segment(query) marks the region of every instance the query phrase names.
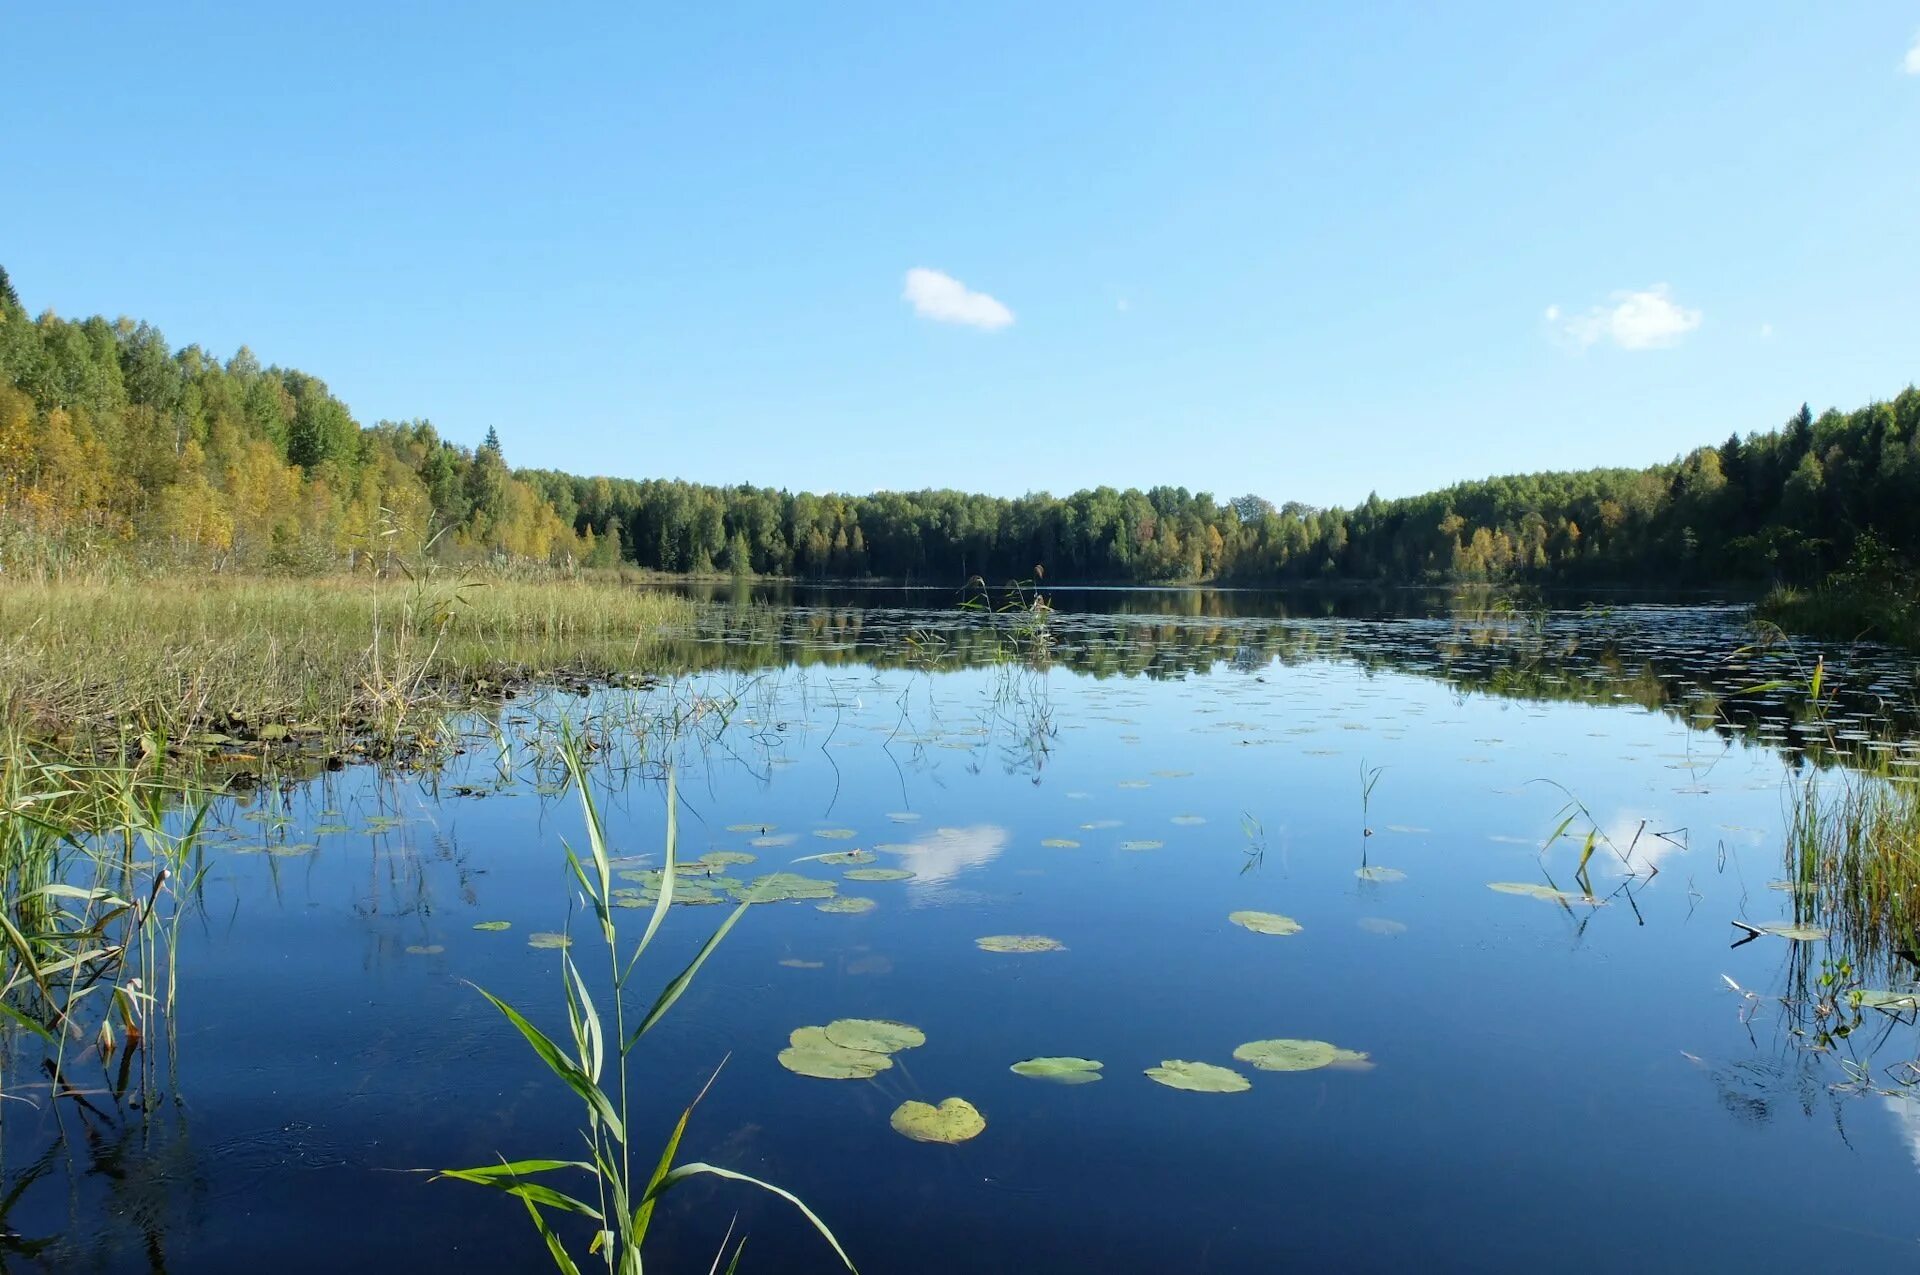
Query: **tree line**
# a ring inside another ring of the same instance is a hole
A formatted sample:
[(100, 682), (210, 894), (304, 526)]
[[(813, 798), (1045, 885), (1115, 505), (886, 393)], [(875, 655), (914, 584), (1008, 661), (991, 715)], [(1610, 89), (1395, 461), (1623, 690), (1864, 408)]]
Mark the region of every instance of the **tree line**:
[(195, 344), (175, 349), (147, 322), (31, 316), (0, 269), (0, 568), (54, 569), (113, 553), (158, 566), (323, 572), (393, 555), (568, 568), (634, 566), (658, 571), (959, 582), (977, 574), (991, 581), (1284, 583), (1314, 580), (1612, 582), (1814, 581), (1848, 561), (1864, 535), (1908, 561), (1920, 550), (1920, 392), (1910, 386), (1889, 402), (1816, 416), (1804, 406), (1781, 427), (1734, 437), (1659, 465), (1495, 477), (1405, 498), (1330, 509), (1245, 495), (1225, 500), (1173, 486), (1003, 498), (941, 490), (844, 495), (511, 469), (496, 432), (472, 449), (442, 437), (426, 419), (362, 425), (317, 376), (261, 363), (246, 347), (223, 361)]

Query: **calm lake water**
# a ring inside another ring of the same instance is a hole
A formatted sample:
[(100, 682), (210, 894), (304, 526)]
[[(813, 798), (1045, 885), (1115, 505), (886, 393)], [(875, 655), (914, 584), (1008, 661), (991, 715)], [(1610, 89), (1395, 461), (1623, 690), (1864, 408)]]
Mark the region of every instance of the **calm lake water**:
[[(147, 1102), (12, 1103), (5, 1114), (6, 1224), (54, 1247), (8, 1268), (72, 1271), (551, 1270), (525, 1215), (493, 1193), (408, 1170), (577, 1153), (578, 1108), (470, 982), (561, 1034), (561, 955), (528, 939), (574, 925), (583, 967), (604, 970), (569, 883), (561, 842), (583, 845), (581, 811), (550, 755), (560, 719), (611, 732), (596, 778), (615, 853), (659, 859), (665, 828), (664, 761), (677, 769), (682, 858), (718, 849), (757, 856), (723, 873), (805, 872), (875, 906), (831, 913), (806, 900), (752, 907), (638, 1056), (638, 1143), (648, 1155), (723, 1059), (682, 1153), (780, 1182), (817, 1209), (866, 1272), (1738, 1269), (1833, 1262), (1882, 1271), (1920, 1266), (1920, 1102), (1898, 1097), (1917, 1049), (1911, 1018), (1866, 1011), (1846, 1039), (1818, 1049), (1800, 998), (1844, 954), (1881, 987), (1910, 987), (1912, 964), (1734, 928), (1793, 919), (1794, 895), (1778, 889), (1788, 775), (1848, 753), (1910, 768), (1913, 755), (1877, 740), (1914, 737), (1915, 663), (1875, 648), (1827, 649), (1835, 706), (1816, 723), (1798, 692), (1740, 688), (1804, 678), (1818, 647), (1739, 654), (1753, 638), (1738, 607), (1691, 605), (1462, 612), (1441, 598), (1060, 592), (1048, 658), (1025, 662), (1010, 618), (955, 609), (950, 593), (805, 593), (714, 601), (673, 657), (692, 672), (654, 688), (542, 692), (467, 721), (467, 750), (433, 775), (355, 769), (253, 793), (218, 808), (205, 883), (182, 940), (177, 1037)], [(730, 1223), (751, 1233), (743, 1271), (828, 1272), (838, 1264), (788, 1206), (740, 1186), (693, 1186), (671, 1197), (649, 1256), (659, 1270), (705, 1270)], [(793, 1029), (851, 1016), (903, 1020), (927, 1037), (872, 1080), (813, 1080), (775, 1061)], [(957, 1147), (910, 1142), (888, 1126), (899, 1103), (955, 1096), (979, 1108), (986, 1131)], [(729, 909), (674, 907), (639, 980), (649, 1002)], [(1234, 1060), (1236, 1046), (1277, 1037), (1323, 1041), (1367, 1055), (1360, 1064), (1273, 1073)], [(1142, 1074), (1166, 1060), (1207, 1061), (1242, 1073), (1244, 1092), (1176, 1091)], [(1070, 1087), (1011, 1074), (1011, 1063), (1054, 1054), (1100, 1060), (1103, 1080)], [(864, 883), (810, 857), (858, 848), (912, 878)], [(1588, 817), (1543, 853), (1573, 797), (1600, 831), (1586, 895), (1574, 877)], [(1064, 950), (1004, 955), (975, 945), (986, 935), (1046, 935)], [(1227, 920), (1242, 909), (1285, 914), (1298, 933), (1259, 934)], [(1495, 882), (1565, 891), (1567, 900), (1488, 889)], [(69, 1070), (103, 1086), (100, 1060), (83, 1056)], [(648, 912), (616, 913), (636, 938)]]

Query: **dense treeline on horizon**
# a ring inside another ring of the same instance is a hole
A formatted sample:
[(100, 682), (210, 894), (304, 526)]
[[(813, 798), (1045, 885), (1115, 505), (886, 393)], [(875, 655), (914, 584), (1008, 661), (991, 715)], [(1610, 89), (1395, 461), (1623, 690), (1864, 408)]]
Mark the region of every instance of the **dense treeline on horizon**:
[(316, 376), (259, 362), (245, 347), (223, 362), (196, 345), (173, 350), (154, 326), (126, 319), (31, 317), (0, 269), (0, 566), (10, 572), (57, 570), (118, 554), (151, 566), (322, 572), (393, 554), (475, 562), (958, 582), (970, 578), (1097, 582), (1377, 580), (1697, 583), (1815, 581), (1847, 561), (1865, 533), (1909, 561), (1920, 551), (1920, 390), (1850, 412), (1802, 410), (1779, 429), (1734, 437), (1661, 465), (1489, 478), (1403, 499), (1329, 510), (1246, 495), (1225, 501), (1174, 487), (995, 497), (940, 491), (831, 495), (510, 469), (496, 433), (472, 450), (442, 438), (426, 420), (361, 425)]

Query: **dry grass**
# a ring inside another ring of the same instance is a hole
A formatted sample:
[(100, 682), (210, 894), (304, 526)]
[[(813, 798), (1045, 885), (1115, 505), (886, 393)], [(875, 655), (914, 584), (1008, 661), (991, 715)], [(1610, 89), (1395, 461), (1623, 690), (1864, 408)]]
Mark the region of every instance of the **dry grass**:
[(681, 599), (611, 583), (489, 580), (243, 579), (163, 577), (142, 581), (25, 583), (0, 586), (0, 712), (7, 723), (35, 734), (129, 727), (173, 735), (212, 725), (302, 722), (354, 728), (390, 724), (416, 706), (462, 698), (477, 686), (535, 675), (599, 675), (642, 670), (663, 633), (692, 621), (692, 605)]

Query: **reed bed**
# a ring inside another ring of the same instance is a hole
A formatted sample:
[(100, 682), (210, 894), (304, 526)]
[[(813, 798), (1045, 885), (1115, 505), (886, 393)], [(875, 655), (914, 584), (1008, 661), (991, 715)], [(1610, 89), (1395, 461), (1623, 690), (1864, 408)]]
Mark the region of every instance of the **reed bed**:
[(612, 582), (472, 578), (460, 580), (213, 578), (20, 582), (0, 587), (0, 716), (36, 735), (126, 727), (176, 738), (194, 730), (308, 722), (326, 730), (391, 725), (416, 704), (460, 701), (477, 689), (530, 677), (604, 676), (645, 670), (663, 634), (692, 621), (692, 603)]

